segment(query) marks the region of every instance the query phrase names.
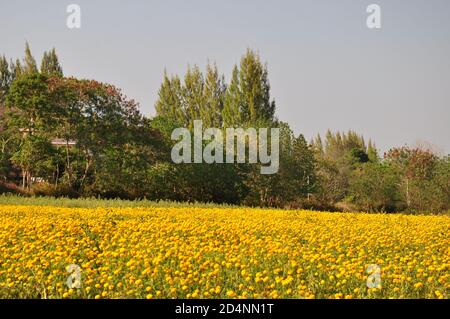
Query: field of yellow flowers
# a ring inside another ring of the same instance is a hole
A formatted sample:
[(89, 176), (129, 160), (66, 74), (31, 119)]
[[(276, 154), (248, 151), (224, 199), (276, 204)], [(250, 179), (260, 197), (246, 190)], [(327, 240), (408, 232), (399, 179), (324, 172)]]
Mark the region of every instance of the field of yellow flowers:
[[(450, 216), (418, 216), (269, 210), (242, 208), (75, 208), (32, 206), (0, 206), (0, 298), (436, 298), (448, 298), (450, 294)], [(379, 273), (368, 272), (369, 265), (377, 265)], [(370, 278), (379, 274), (378, 281)]]

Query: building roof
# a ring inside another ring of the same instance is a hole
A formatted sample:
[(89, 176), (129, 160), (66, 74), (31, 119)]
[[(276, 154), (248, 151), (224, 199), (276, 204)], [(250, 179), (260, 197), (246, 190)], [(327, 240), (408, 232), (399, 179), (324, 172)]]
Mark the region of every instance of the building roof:
[(51, 140), (51, 144), (57, 146), (64, 146), (68, 145), (71, 146), (75, 146), (77, 144), (76, 141), (72, 140), (68, 140), (68, 141), (65, 139), (58, 138)]

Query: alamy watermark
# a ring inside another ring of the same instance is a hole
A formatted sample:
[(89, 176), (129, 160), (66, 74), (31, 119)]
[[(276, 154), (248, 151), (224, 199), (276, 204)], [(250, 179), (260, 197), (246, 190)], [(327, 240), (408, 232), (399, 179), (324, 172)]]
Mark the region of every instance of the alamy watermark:
[(69, 289), (80, 289), (81, 287), (81, 267), (75, 264), (71, 264), (66, 267), (66, 272), (70, 273), (66, 281), (66, 284)]
[[(367, 28), (372, 29), (381, 29), (381, 9), (380, 5), (374, 3), (367, 6), (366, 11), (369, 14), (366, 19), (366, 24)], [(66, 23), (67, 28), (72, 29), (81, 29), (81, 6), (77, 4), (71, 4), (67, 6), (66, 11), (69, 15), (67, 16)]]
[(81, 9), (80, 5), (76, 4), (71, 4), (67, 6), (66, 12), (69, 14), (66, 20), (66, 22), (67, 28), (72, 29), (80, 29), (81, 27)]
[(381, 7), (377, 4), (372, 4), (367, 7), (366, 12), (370, 14), (369, 15), (366, 20), (366, 22), (367, 28), (372, 29), (381, 29)]
[(366, 271), (369, 275), (367, 278), (366, 284), (368, 288), (381, 288), (381, 270), (380, 266), (375, 264), (372, 264), (367, 267)]
[[(255, 164), (259, 162), (261, 164), (261, 174), (274, 174), (278, 172), (279, 166), (279, 128), (259, 128), (258, 130), (254, 128), (225, 128), (225, 137), (222, 129), (216, 128), (207, 128), (203, 131), (203, 124), (201, 120), (196, 120), (194, 123), (194, 135), (192, 139), (190, 130), (186, 128), (177, 128), (173, 131), (171, 136), (172, 140), (180, 141), (172, 147), (171, 157), (173, 162), (177, 164), (184, 163), (206, 163), (210, 164), (217, 163), (244, 163)], [(203, 141), (211, 141), (206, 145), (203, 149)], [(246, 155), (248, 149), (248, 159)]]

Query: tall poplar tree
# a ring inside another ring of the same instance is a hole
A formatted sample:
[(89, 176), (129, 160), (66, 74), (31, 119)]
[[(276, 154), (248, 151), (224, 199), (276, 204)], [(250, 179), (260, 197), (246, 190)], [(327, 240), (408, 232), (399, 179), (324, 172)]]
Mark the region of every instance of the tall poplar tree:
[(5, 99), (6, 99), (6, 95), (9, 89), (12, 80), (12, 76), (11, 71), (10, 71), (8, 62), (5, 56), (1, 56), (0, 59), (0, 108), (4, 107)]
[(184, 79), (184, 84), (182, 94), (183, 108), (187, 117), (187, 123), (188, 127), (192, 128), (195, 120), (201, 120), (201, 110), (204, 106), (205, 103), (203, 94), (204, 80), (203, 75), (198, 66), (195, 65), (194, 67), (189, 67)]
[(57, 76), (62, 77), (63, 75), (63, 71), (58, 58), (55, 48), (52, 49), (52, 50), (48, 52), (44, 52), (43, 58), (42, 58), (40, 71), (43, 74), (51, 76)]
[(227, 88), (225, 96), (224, 105), (222, 115), (224, 126), (230, 127), (239, 126), (241, 123), (240, 105), (242, 104), (242, 95), (240, 89), (239, 70), (236, 64), (233, 69), (230, 83)]
[(38, 71), (36, 61), (31, 52), (30, 46), (29, 46), (28, 42), (26, 42), (25, 53), (24, 61), (24, 65), (23, 69), (24, 73), (28, 74), (37, 73)]
[(182, 106), (181, 94), (182, 88), (181, 82), (178, 76), (169, 77), (166, 71), (164, 73), (164, 78), (160, 88), (158, 92), (158, 98), (156, 102), (155, 107), (157, 115), (161, 116), (166, 117), (179, 123), (185, 123), (185, 118)]
[(224, 83), (224, 77), (219, 75), (217, 67), (215, 64), (213, 65), (208, 64), (207, 66), (205, 83), (204, 84), (204, 102), (200, 110), (200, 115), (203, 121), (204, 127), (222, 127), (222, 110), (223, 110), (226, 87)]
[(367, 149), (367, 153), (368, 157), (371, 162), (377, 162), (379, 161), (379, 157), (377, 149), (374, 143), (370, 140), (369, 141)]
[(15, 63), (12, 59), (10, 62), (10, 68), (12, 76), (12, 81), (19, 78), (23, 73), (24, 75), (24, 68), (21, 63), (19, 59), (16, 59)]
[(274, 120), (275, 106), (275, 102), (270, 99), (270, 86), (268, 76), (267, 66), (261, 63), (259, 55), (248, 49), (245, 55), (241, 58), (240, 69), (240, 84), (243, 101), (242, 99), (241, 111), (244, 122), (251, 123), (255, 123), (261, 120), (270, 122)]
[(10, 87), (12, 79), (12, 75), (10, 71), (8, 62), (7, 61), (5, 56), (1, 56), (0, 59), (0, 133), (3, 129), (3, 123), (4, 121), (3, 116), (5, 112), (5, 107), (6, 97)]
[(235, 126), (238, 125), (248, 126), (263, 122), (264, 123), (270, 123), (275, 121), (275, 103), (270, 97), (270, 87), (267, 66), (261, 63), (259, 55), (248, 48), (246, 54), (241, 58), (239, 70), (236, 66), (233, 71), (231, 82), (227, 92), (223, 118), (227, 124)]

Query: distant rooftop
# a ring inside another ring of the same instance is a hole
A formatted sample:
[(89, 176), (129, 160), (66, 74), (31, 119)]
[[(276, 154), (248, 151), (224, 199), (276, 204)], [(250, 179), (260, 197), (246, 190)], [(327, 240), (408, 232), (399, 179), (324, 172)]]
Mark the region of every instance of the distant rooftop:
[(76, 141), (72, 140), (68, 140), (68, 141), (64, 139), (58, 138), (57, 139), (53, 139), (51, 142), (52, 145), (59, 146), (64, 146), (68, 145), (70, 146), (74, 146), (76, 145)]

